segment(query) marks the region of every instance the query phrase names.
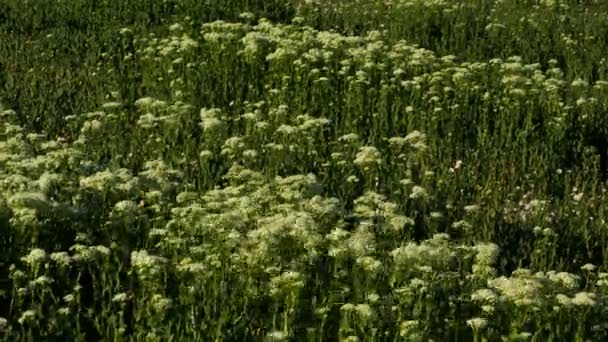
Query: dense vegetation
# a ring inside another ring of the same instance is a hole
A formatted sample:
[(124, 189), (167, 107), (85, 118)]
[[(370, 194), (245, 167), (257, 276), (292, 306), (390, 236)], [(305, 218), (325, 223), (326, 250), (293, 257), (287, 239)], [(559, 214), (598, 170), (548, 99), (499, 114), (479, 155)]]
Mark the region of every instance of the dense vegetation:
[(11, 341), (287, 341), (604, 341), (608, 339), (608, 240), (606, 182), (608, 170), (608, 6), (599, 1), (399, 0), (124, 0), (0, 0), (0, 339)]

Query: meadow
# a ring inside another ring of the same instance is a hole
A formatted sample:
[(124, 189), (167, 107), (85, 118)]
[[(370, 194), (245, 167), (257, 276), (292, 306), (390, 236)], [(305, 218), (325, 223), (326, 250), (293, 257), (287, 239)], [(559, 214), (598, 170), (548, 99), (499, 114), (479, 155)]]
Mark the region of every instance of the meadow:
[(0, 341), (607, 341), (608, 335), (608, 4), (590, 0), (97, 0), (0, 0)]

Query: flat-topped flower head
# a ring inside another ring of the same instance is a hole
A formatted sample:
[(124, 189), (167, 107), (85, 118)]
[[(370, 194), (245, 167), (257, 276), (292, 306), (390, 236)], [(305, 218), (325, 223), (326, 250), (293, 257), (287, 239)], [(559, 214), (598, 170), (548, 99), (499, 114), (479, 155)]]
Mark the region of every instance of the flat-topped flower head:
[(289, 335), (283, 331), (276, 330), (267, 334), (267, 338), (269, 342), (279, 342), (286, 341), (289, 339)]
[(156, 99), (155, 99), (151, 97), (142, 97), (135, 101), (135, 106), (141, 109), (149, 109), (153, 106), (152, 105)]
[(587, 307), (595, 306), (597, 302), (596, 298), (596, 294), (591, 292), (580, 292), (575, 294), (574, 298), (572, 298), (572, 303), (577, 306), (589, 306)]
[(44, 212), (49, 209), (51, 205), (46, 195), (40, 192), (22, 192), (14, 195), (10, 197), (8, 201), (10, 205), (14, 208), (19, 208), (30, 209), (41, 212)]
[(0, 317), (0, 333), (6, 331), (7, 327), (9, 326), (8, 321), (6, 318), (2, 317)]
[(50, 259), (58, 265), (62, 267), (68, 267), (71, 262), (71, 258), (67, 252), (55, 252), (50, 255)]
[(497, 297), (496, 293), (492, 290), (490, 289), (485, 288), (477, 290), (471, 295), (471, 300), (475, 302), (482, 303), (494, 303), (497, 301)]
[(551, 272), (547, 272), (547, 278), (561, 286), (562, 286), (568, 289), (575, 289), (579, 287), (580, 276), (566, 272), (553, 272), (549, 271)]
[(377, 167), (378, 165), (382, 164), (382, 157), (379, 151), (373, 146), (365, 146), (360, 148), (358, 153), (357, 153), (355, 158), (354, 163), (358, 165), (364, 169), (368, 169), (373, 167)]
[(487, 319), (476, 317), (478, 318), (474, 318), (467, 320), (467, 325), (471, 327), (475, 332), (478, 332), (483, 330), (487, 327), (488, 323)]
[(22, 325), (35, 321), (38, 315), (38, 313), (34, 310), (30, 310), (32, 309), (24, 311), (18, 320), (18, 323)]
[(495, 263), (499, 253), (499, 249), (497, 245), (492, 243), (484, 243), (482, 244), (477, 244), (474, 248), (477, 253), (475, 259), (478, 264), (488, 265), (492, 265)]
[(418, 334), (420, 331), (421, 325), (419, 321), (417, 320), (405, 320), (407, 321), (402, 321), (399, 326), (399, 332), (401, 337), (411, 337)]
[(35, 248), (31, 250), (27, 256), (21, 258), (22, 261), (30, 266), (38, 265), (39, 264), (44, 262), (47, 258), (47, 254), (45, 250), (39, 248)]
[(424, 201), (428, 199), (429, 195), (425, 188), (421, 187), (422, 186), (415, 185), (412, 189), (412, 190), (409, 197), (414, 200), (420, 200)]

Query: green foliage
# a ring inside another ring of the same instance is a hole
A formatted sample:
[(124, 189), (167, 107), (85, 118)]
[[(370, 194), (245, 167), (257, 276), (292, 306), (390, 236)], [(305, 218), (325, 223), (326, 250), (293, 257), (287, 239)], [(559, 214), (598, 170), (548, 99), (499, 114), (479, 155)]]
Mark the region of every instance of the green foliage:
[(0, 179), (0, 339), (8, 341), (33, 340), (241, 341), (245, 340), (368, 341), (602, 341), (608, 339), (606, 315), (608, 288), (605, 184), (608, 173), (606, 42), (608, 12), (604, 4), (562, 0), (550, 1), (293, 0), (289, 1), (85, 1), (5, 1), (0, 6)]

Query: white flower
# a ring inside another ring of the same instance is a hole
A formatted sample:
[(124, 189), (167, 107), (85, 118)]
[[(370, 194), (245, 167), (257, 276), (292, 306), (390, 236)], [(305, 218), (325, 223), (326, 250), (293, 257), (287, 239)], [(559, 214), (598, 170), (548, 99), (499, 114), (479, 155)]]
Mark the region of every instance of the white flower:
[(486, 303), (495, 303), (497, 299), (497, 298), (496, 294), (492, 290), (485, 288), (484, 289), (480, 289), (474, 292), (471, 296), (471, 300), (475, 302)]
[(154, 103), (155, 99), (151, 97), (144, 97), (135, 101), (135, 103), (134, 103), (136, 107), (140, 107), (145, 109), (150, 108), (153, 103)]
[(210, 151), (208, 150), (204, 150), (200, 152), (199, 156), (202, 160), (206, 160), (210, 159), (213, 155), (214, 154)]
[(523, 269), (518, 272), (515, 270), (512, 278), (500, 277), (489, 281), (488, 284), (490, 287), (498, 289), (504, 297), (506, 299), (513, 302), (517, 305), (521, 305), (525, 306), (532, 305), (537, 305), (541, 303), (542, 299), (542, 292), (543, 286), (539, 280), (523, 275), (517, 275), (525, 273)]
[(45, 261), (47, 257), (45, 250), (37, 248), (31, 250), (29, 254), (26, 256), (21, 258), (21, 260), (30, 266), (36, 265), (41, 263)]
[(198, 262), (192, 262), (191, 258), (187, 257), (181, 261), (177, 267), (178, 270), (182, 272), (186, 272), (194, 274), (203, 274), (207, 271), (207, 267), (202, 263)]
[(355, 305), (351, 303), (346, 303), (341, 306), (340, 310), (345, 312), (347, 313), (354, 312), (355, 310)]
[(203, 129), (205, 132), (209, 132), (218, 131), (224, 127), (225, 127), (226, 123), (222, 120), (218, 118), (210, 117), (211, 118), (204, 119), (201, 125)]
[(105, 109), (116, 109), (121, 107), (122, 105), (122, 103), (114, 101), (110, 101), (112, 102), (107, 102), (103, 104), (102, 103), (102, 108)]
[(420, 324), (418, 320), (408, 320), (406, 321), (402, 321), (400, 324), (400, 336), (402, 337), (406, 337), (411, 336), (419, 332), (419, 330)]
[(572, 303), (577, 306), (594, 306), (596, 303), (596, 296), (594, 293), (588, 292), (580, 292), (576, 294), (572, 300)]
[(426, 135), (420, 132), (420, 131), (415, 130), (411, 132), (405, 137), (405, 142), (411, 145), (415, 145), (419, 143), (425, 143), (426, 141)]
[(149, 274), (156, 274), (160, 272), (160, 268), (167, 262), (165, 258), (151, 255), (145, 250), (140, 251), (133, 251), (131, 254), (131, 265), (140, 275), (145, 276)]
[(63, 177), (59, 174), (57, 174), (45, 172), (40, 177), (38, 181), (39, 189), (40, 187), (41, 192), (48, 195), (54, 189), (61, 183)]
[(356, 259), (356, 263), (366, 272), (370, 273), (371, 274), (376, 274), (380, 271), (382, 267), (382, 263), (374, 258), (370, 256), (363, 256)]
[(484, 243), (482, 244), (477, 244), (474, 248), (477, 253), (475, 259), (477, 264), (486, 265), (493, 265), (496, 260), (498, 256), (499, 250), (498, 245), (491, 243)]
[(58, 309), (57, 312), (59, 315), (66, 316), (70, 315), (70, 309), (67, 307), (62, 307)]
[(357, 134), (353, 133), (349, 133), (338, 138), (338, 141), (341, 142), (351, 144), (357, 143), (359, 141), (359, 137)]
[(405, 216), (399, 215), (392, 217), (389, 221), (389, 223), (392, 229), (398, 232), (402, 230), (405, 227), (410, 227), (415, 225), (415, 221), (411, 218)]
[(118, 213), (132, 214), (136, 212), (138, 208), (137, 204), (133, 201), (129, 200), (118, 201), (114, 206), (114, 211)]
[(488, 323), (487, 319), (481, 318), (475, 318), (467, 320), (467, 325), (471, 327), (475, 332), (481, 331), (487, 327)]
[(365, 169), (368, 169), (375, 166), (380, 165), (382, 161), (380, 152), (373, 146), (366, 146), (360, 148), (358, 153), (357, 153), (355, 158), (354, 163), (360, 166)]
[(75, 302), (76, 298), (74, 295), (75, 294), (68, 294), (64, 296), (63, 299), (67, 304), (71, 304)]
[(299, 272), (291, 271), (287, 271), (278, 276), (271, 278), (271, 288), (270, 292), (274, 295), (283, 294), (287, 294), (292, 293), (304, 287), (304, 282), (302, 276)]
[(35, 288), (36, 287), (44, 287), (54, 282), (53, 279), (52, 279), (44, 275), (37, 278), (30, 282), (30, 285)]
[(409, 197), (412, 199), (417, 200), (425, 200), (428, 198), (428, 194), (426, 190), (422, 187), (417, 185), (415, 185), (412, 190), (412, 192)]
[(443, 213), (436, 211), (434, 211), (430, 213), (430, 218), (434, 220), (439, 220), (443, 218), (444, 217)]
[(475, 213), (479, 212), (480, 207), (477, 205), (468, 205), (464, 207), (464, 211), (468, 213)]
[(367, 295), (367, 298), (370, 303), (375, 303), (379, 301), (380, 300), (380, 296), (376, 293), (374, 292)]
[(513, 338), (516, 340), (514, 341), (525, 341), (529, 340), (532, 336), (532, 333), (528, 332), (521, 332), (514, 335), (513, 334)]
[(26, 208), (35, 210), (41, 212), (45, 212), (49, 208), (50, 204), (45, 194), (38, 192), (24, 192), (13, 195), (9, 199), (9, 204), (15, 208)]
[(350, 237), (347, 242), (350, 253), (355, 256), (364, 256), (369, 254), (375, 250), (375, 236), (372, 232), (364, 230), (356, 230)]
[(91, 248), (98, 252), (97, 253), (103, 256), (108, 256), (111, 254), (111, 250), (107, 247), (102, 245), (98, 245)]
[(112, 297), (112, 302), (119, 303), (125, 303), (129, 298), (129, 297), (126, 293), (122, 292), (117, 294)]
[(170, 31), (179, 31), (183, 29), (183, 26), (182, 25), (178, 23), (175, 23), (169, 26), (169, 28)]
[(166, 312), (171, 306), (172, 304), (172, 300), (164, 297), (162, 295), (156, 294), (152, 297), (151, 303), (152, 301), (152, 306), (157, 312), (162, 313)]
[(590, 263), (587, 263), (581, 267), (581, 269), (588, 272), (592, 272), (598, 268), (594, 265)]
[(354, 308), (355, 312), (357, 313), (359, 317), (362, 321), (366, 321), (372, 318), (374, 314), (374, 312), (370, 305), (366, 304), (356, 304)]
[(35, 319), (37, 315), (36, 311), (32, 310), (27, 310), (23, 312), (21, 316), (18, 320), (19, 324), (23, 324), (34, 320)]
[(568, 308), (572, 306), (573, 304), (572, 299), (566, 295), (561, 293), (556, 295), (556, 298), (559, 304), (564, 307)]
[(287, 136), (292, 135), (298, 132), (298, 128), (296, 127), (284, 124), (282, 124), (277, 130), (276, 132)]
[(493, 314), (495, 312), (496, 308), (494, 305), (482, 305), (481, 308), (483, 312), (489, 315)]
[(274, 341), (278, 342), (280, 341), (284, 341), (288, 339), (288, 335), (285, 332), (276, 330), (278, 331), (276, 331), (270, 332), (267, 336), (269, 339), (269, 341)]
[(569, 289), (573, 289), (578, 288), (579, 284), (580, 277), (576, 275), (566, 272), (560, 272), (556, 273), (551, 271), (547, 273), (547, 278), (556, 283)]
[(243, 152), (243, 157), (249, 159), (254, 159), (258, 156), (258, 152), (257, 151), (252, 149), (248, 149)]

